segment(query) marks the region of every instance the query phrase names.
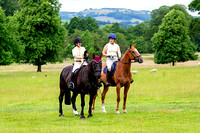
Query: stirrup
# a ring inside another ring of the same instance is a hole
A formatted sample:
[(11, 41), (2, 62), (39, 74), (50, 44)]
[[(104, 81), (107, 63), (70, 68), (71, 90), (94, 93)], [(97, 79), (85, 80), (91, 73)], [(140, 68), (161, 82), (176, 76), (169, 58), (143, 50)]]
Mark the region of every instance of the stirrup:
[(74, 89), (75, 86), (73, 82), (70, 82), (68, 88), (70, 89)]
[(110, 86), (110, 84), (107, 80), (105, 84), (106, 86)]
[(97, 83), (97, 88), (103, 87), (102, 86), (102, 84), (100, 82), (98, 85)]
[(132, 84), (134, 82), (133, 78), (130, 83)]

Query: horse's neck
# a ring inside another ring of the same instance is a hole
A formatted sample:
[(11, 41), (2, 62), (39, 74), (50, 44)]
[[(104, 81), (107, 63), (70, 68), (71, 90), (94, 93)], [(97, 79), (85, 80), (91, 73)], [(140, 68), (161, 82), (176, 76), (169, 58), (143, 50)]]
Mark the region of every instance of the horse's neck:
[(84, 71), (84, 73), (88, 73), (88, 80), (92, 80), (94, 78), (90, 78), (94, 76), (93, 73), (92, 67), (91, 64), (89, 64), (84, 68), (86, 69), (82, 71)]
[[(128, 51), (126, 51), (121, 60), (121, 62), (124, 62), (122, 63), (118, 63), (120, 64), (120, 68), (121, 66), (123, 70), (124, 71), (128, 73), (130, 72), (131, 66), (130, 59), (128, 55)], [(127, 64), (124, 64), (125, 63)]]

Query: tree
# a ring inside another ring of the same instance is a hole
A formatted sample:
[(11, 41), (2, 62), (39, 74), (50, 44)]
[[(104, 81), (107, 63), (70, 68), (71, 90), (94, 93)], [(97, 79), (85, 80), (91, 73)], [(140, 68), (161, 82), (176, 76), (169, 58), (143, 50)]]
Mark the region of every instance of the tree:
[(152, 38), (154, 34), (158, 32), (159, 28), (159, 27), (162, 23), (162, 20), (166, 14), (170, 12), (170, 11), (174, 9), (177, 10), (182, 11), (184, 14), (186, 18), (185, 21), (189, 24), (192, 18), (191, 15), (190, 16), (186, 10), (186, 7), (183, 5), (176, 4), (170, 7), (168, 6), (162, 6), (158, 9), (153, 10), (151, 13), (152, 20), (151, 18), (150, 23), (150, 33), (149, 31), (150, 35), (149, 34), (150, 38)]
[(103, 48), (105, 44), (104, 45), (104, 40), (102, 38), (101, 34), (95, 33), (91, 33), (91, 36), (94, 41), (94, 45), (95, 53), (96, 55), (100, 55), (100, 53), (101, 53)]
[[(120, 46), (120, 49), (122, 53), (125, 53), (129, 46), (129, 44), (126, 39), (124, 34), (117, 32), (119, 33), (116, 33), (117, 38), (115, 42)], [(106, 39), (107, 41), (108, 44), (108, 35)]]
[(75, 29), (81, 30), (80, 29), (80, 20), (82, 20), (78, 17), (73, 17), (70, 21), (70, 22), (68, 26), (68, 33), (70, 34), (74, 33)]
[(195, 59), (197, 57), (193, 54), (195, 53), (195, 48), (194, 44), (190, 41), (190, 38), (188, 34), (188, 26), (186, 20), (186, 18), (183, 12), (176, 10), (175, 11), (174, 9), (167, 14), (166, 14), (162, 21), (162, 23), (159, 29), (158, 33), (154, 34), (153, 39), (152, 37), (153, 46), (155, 50), (154, 61), (159, 64), (170, 63), (172, 62), (172, 65), (175, 65), (175, 61), (176, 62), (186, 61), (191, 59)]
[(158, 32), (159, 28), (160, 24), (161, 26), (162, 20), (164, 17), (170, 10), (168, 6), (162, 6), (158, 9), (156, 9), (151, 12), (151, 17), (152, 19), (150, 21), (150, 26), (151, 30), (150, 34), (151, 32), (151, 36), (152, 38), (154, 34)]
[(18, 5), (18, 0), (0, 0), (0, 6), (1, 6), (4, 11), (5, 9), (5, 15), (8, 16), (13, 16), (14, 12), (15, 11), (20, 9)]
[(199, 11), (198, 15), (199, 13), (200, 15), (200, 1), (198, 0), (194, 0), (188, 5), (190, 6), (188, 6), (190, 11), (195, 12), (195, 11)]
[(48, 62), (53, 63), (61, 60), (59, 52), (63, 46), (65, 39), (65, 31), (64, 27), (61, 26), (61, 20), (59, 17), (59, 11), (60, 5), (58, 1), (59, 0), (20, 0), (21, 11), (16, 13), (15, 16), (20, 24), (19, 28), (20, 38), (25, 48), (25, 50), (24, 59), (28, 62), (34, 65), (38, 66), (37, 72), (41, 72), (41, 65), (43, 65), (47, 63)]
[(137, 50), (141, 53), (147, 53), (148, 51), (147, 52), (148, 46), (146, 42), (143, 37), (144, 36), (140, 36), (138, 37), (131, 42), (131, 44), (136, 44), (136, 46)]
[(89, 17), (86, 19), (86, 23), (87, 27), (86, 30), (89, 30), (91, 32), (95, 32), (99, 29), (99, 25), (98, 24), (93, 18)]
[(86, 19), (78, 17), (73, 17), (70, 21), (70, 22), (67, 29), (69, 30), (69, 34), (71, 34), (75, 32), (75, 30), (87, 31), (85, 30), (87, 30), (91, 32), (95, 32), (99, 29), (99, 25), (98, 24), (93, 18), (89, 17), (86, 18)]
[(127, 29), (126, 33), (126, 37), (129, 42), (133, 44), (134, 43), (136, 43), (137, 48), (139, 48), (141, 53), (152, 53), (152, 44), (150, 40), (151, 40), (150, 34), (149, 23), (151, 22), (147, 21), (145, 21), (141, 23), (136, 25), (137, 26), (132, 26)]
[(94, 41), (91, 36), (89, 31), (87, 29), (81, 36), (82, 41), (84, 41), (82, 43), (86, 50), (89, 52), (93, 53), (94, 52), (95, 54), (94, 45)]
[(189, 33), (192, 40), (197, 47), (197, 51), (199, 51), (200, 53), (200, 18), (193, 18), (190, 24)]
[(21, 55), (23, 51), (23, 47), (21, 47), (20, 42), (18, 37), (17, 32), (16, 33), (18, 23), (14, 20), (16, 19), (8, 18), (7, 19), (4, 13), (4, 12), (0, 6), (0, 8), (0, 42), (0, 65), (8, 65), (14, 62), (19, 62), (20, 58)]
[(120, 33), (125, 34), (126, 31), (122, 28), (120, 27), (119, 23), (115, 22), (117, 23), (115, 23), (110, 27), (109, 32), (112, 33), (118, 33), (116, 32)]
[(63, 26), (67, 31), (68, 27), (69, 24), (67, 20), (66, 22), (64, 22)]
[(70, 58), (73, 59), (74, 58), (72, 54), (72, 50), (74, 47), (74, 45), (72, 44), (68, 44), (65, 48), (60, 51), (63, 58), (65, 58), (66, 61), (66, 58)]

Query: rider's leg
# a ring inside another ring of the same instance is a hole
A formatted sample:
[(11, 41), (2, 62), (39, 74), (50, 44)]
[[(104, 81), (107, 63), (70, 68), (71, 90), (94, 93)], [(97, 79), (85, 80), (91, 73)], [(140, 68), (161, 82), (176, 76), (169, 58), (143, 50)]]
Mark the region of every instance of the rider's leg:
[(75, 85), (74, 84), (74, 72), (72, 72), (71, 75), (68, 88), (70, 89), (74, 89)]
[(105, 85), (108, 86), (110, 86), (109, 79), (110, 77), (111, 79), (111, 74), (110, 74), (112, 63), (113, 65), (114, 60), (112, 60), (109, 58), (108, 57), (106, 61), (107, 67), (107, 72), (106, 77), (106, 81)]
[(75, 77), (74, 73), (76, 69), (80, 68), (81, 64), (81, 62), (75, 62), (73, 68), (70, 79), (68, 87), (70, 89), (74, 89), (75, 88), (74, 79), (74, 75)]
[(106, 79), (107, 79), (105, 84), (106, 86), (110, 86), (109, 80), (110, 76), (110, 72), (108, 71), (107, 70)]

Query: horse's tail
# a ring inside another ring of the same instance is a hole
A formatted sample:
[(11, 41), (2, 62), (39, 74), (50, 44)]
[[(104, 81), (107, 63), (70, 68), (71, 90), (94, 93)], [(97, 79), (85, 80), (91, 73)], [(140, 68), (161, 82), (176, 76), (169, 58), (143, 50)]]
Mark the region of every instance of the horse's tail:
[(64, 91), (65, 99), (65, 103), (66, 105), (70, 105), (71, 103), (71, 93), (69, 88), (68, 87), (67, 83), (66, 82), (66, 76), (67, 78), (66, 74), (67, 76), (69, 72), (68, 69), (69, 71), (69, 67), (66, 67), (66, 69), (65, 67), (61, 73), (60, 78), (60, 89)]
[(65, 103), (66, 105), (70, 105), (71, 103), (71, 93), (69, 89), (65, 89)]

